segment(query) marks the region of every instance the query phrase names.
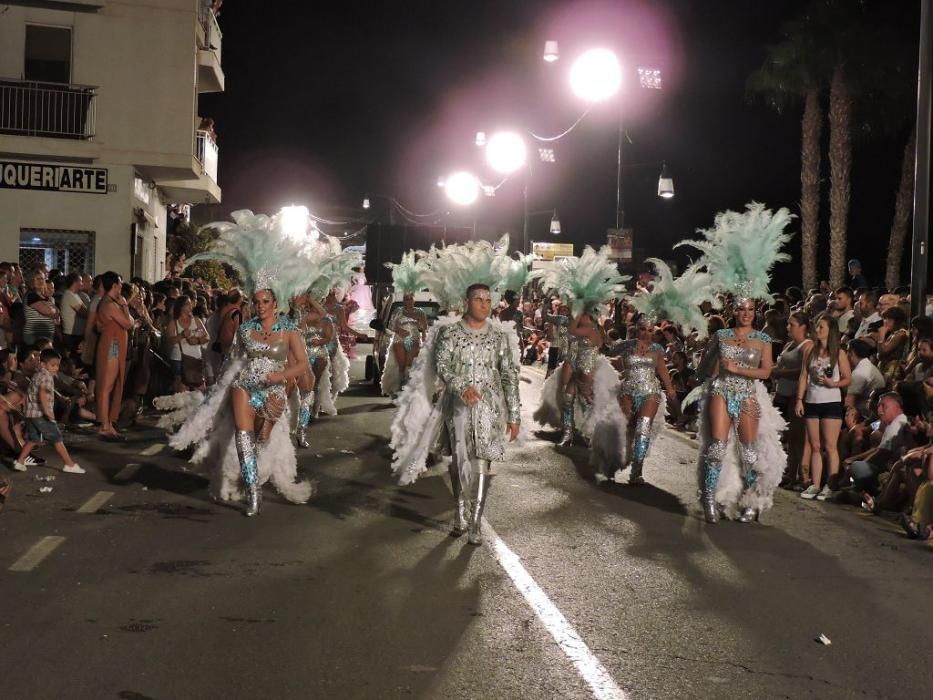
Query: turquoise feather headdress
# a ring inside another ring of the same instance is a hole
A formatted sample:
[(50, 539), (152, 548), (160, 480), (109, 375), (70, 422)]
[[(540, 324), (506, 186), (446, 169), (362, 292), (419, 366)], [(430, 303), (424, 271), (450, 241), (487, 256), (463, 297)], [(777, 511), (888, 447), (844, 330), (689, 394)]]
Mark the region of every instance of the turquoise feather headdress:
[(474, 241), (437, 248), (432, 246), (430, 250), (421, 254), (422, 282), (446, 310), (462, 310), (466, 291), (468, 287), (474, 284), (483, 284), (489, 287), (493, 297), (493, 303), (497, 303), (497, 294), (509, 263), (507, 253), (509, 240), (506, 234), (494, 244), (487, 241)]
[(558, 260), (553, 267), (545, 271), (543, 278), (543, 286), (547, 291), (557, 293), (570, 308), (574, 317), (583, 311), (592, 314), (604, 313), (608, 300), (620, 298), (625, 290), (623, 284), (632, 277), (619, 275), (616, 262), (610, 259), (608, 246), (603, 246), (598, 252), (587, 245), (581, 257), (568, 257)]
[(232, 221), (215, 222), (207, 225), (220, 233), (210, 250), (193, 256), (186, 261), (187, 266), (200, 260), (215, 260), (231, 265), (238, 273), (247, 292), (251, 297), (257, 290), (270, 289), (275, 296), (281, 309), (291, 298), (306, 290), (311, 264), (306, 252), (307, 243), (300, 243), (286, 236), (283, 230), (280, 217), (271, 217), (246, 210), (238, 210), (231, 214)]
[(509, 258), (505, 266), (504, 277), (501, 282), (500, 289), (503, 293), (510, 291), (518, 293), (528, 284), (532, 281), (539, 278), (543, 275), (543, 270), (532, 271), (530, 268), (534, 256), (519, 253), (516, 258)]
[(773, 212), (760, 203), (752, 202), (746, 205), (745, 213), (727, 211), (716, 214), (713, 228), (697, 230), (706, 240), (688, 240), (679, 242), (675, 247), (686, 245), (701, 250), (702, 256), (691, 266), (697, 269), (706, 268), (716, 292), (734, 293), (737, 301), (743, 302), (750, 299), (773, 300), (768, 288), (770, 280), (770, 271), (776, 262), (791, 260), (790, 256), (780, 250), (791, 238), (784, 230), (794, 217), (786, 207)]
[(419, 264), (415, 251), (403, 253), (400, 263), (385, 263), (386, 267), (392, 271), (393, 283), (396, 292), (402, 295), (413, 294), (425, 288), (425, 284), (422, 280), (422, 273), (423, 265)]
[(707, 301), (717, 307), (719, 301), (711, 288), (711, 282), (708, 274), (691, 267), (684, 274), (675, 279), (668, 265), (662, 260), (650, 257), (645, 260), (656, 268), (658, 275), (650, 292), (632, 297), (631, 302), (636, 309), (654, 322), (665, 319), (678, 326), (685, 334), (696, 330), (701, 339), (707, 335), (707, 321), (700, 308), (700, 304)]

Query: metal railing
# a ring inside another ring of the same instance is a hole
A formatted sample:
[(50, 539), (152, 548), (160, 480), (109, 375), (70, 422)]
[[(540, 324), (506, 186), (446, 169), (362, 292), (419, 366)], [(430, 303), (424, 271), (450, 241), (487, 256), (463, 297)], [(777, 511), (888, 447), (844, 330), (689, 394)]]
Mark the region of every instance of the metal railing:
[(203, 48), (214, 52), (218, 61), (221, 62), (222, 33), (216, 18), (212, 11), (208, 7), (201, 10), (201, 23), (204, 34), (204, 42), (205, 44)]
[(218, 182), (218, 166), (219, 150), (217, 144), (207, 131), (203, 130), (197, 130), (195, 134), (195, 156), (201, 164), (203, 173), (207, 175), (216, 183)]
[(68, 139), (92, 139), (96, 134), (96, 105), (97, 87), (5, 79), (0, 79), (0, 133)]

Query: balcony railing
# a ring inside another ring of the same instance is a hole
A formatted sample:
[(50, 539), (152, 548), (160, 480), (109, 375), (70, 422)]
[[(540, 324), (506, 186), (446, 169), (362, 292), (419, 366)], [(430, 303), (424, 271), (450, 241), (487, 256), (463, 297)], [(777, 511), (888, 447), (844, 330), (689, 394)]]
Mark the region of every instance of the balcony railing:
[(222, 33), (214, 13), (208, 8), (202, 8), (201, 15), (201, 22), (204, 34), (205, 45), (203, 48), (211, 51), (215, 53), (218, 63), (221, 59)]
[(7, 134), (69, 139), (87, 140), (96, 136), (96, 105), (97, 87), (4, 79), (0, 79), (0, 133)]
[(195, 156), (202, 166), (202, 172), (210, 177), (214, 183), (218, 183), (218, 164), (219, 150), (217, 144), (207, 131), (201, 130), (197, 130), (195, 134)]

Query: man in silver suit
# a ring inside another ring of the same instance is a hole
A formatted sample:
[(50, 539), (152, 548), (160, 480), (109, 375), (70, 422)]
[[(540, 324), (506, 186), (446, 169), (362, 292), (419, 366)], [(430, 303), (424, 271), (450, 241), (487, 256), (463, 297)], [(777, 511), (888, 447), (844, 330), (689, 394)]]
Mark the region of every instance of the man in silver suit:
[(469, 544), (482, 545), (481, 521), (492, 475), (491, 462), (504, 460), (506, 437), (512, 442), (518, 437), (520, 423), (519, 372), (512, 350), (513, 338), (497, 324), (490, 322), (491, 298), (489, 286), (474, 283), (466, 291), (466, 312), (460, 321), (440, 328), (434, 348), (434, 357), (438, 377), (446, 386), (444, 410), (443, 451), (453, 457), (449, 469), (457, 510), (451, 535), (459, 536), (467, 532)]

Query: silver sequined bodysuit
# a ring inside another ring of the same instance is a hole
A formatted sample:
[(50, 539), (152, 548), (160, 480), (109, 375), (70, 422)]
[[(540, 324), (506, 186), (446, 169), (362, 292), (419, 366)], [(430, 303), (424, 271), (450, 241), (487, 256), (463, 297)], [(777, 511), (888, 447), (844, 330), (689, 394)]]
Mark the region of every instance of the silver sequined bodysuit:
[[(637, 340), (628, 340), (622, 342), (620, 352), (623, 359), (624, 372), (620, 392), (630, 398), (636, 413), (646, 400), (654, 398), (660, 399), (661, 387), (656, 371), (656, 357), (651, 354), (641, 355), (637, 353)], [(657, 344), (651, 344), (648, 349), (649, 352), (664, 353), (663, 348)]]
[(591, 344), (588, 338), (582, 337), (573, 337), (570, 341), (568, 359), (575, 375), (582, 374), (591, 374), (595, 368), (599, 352), (597, 348)]
[[(711, 381), (711, 394), (722, 396), (726, 402), (728, 413), (733, 419), (737, 419), (742, 412), (750, 412), (757, 415), (760, 410), (755, 395), (755, 379), (724, 372), (720, 364), (718, 376)], [(732, 342), (736, 337), (732, 329), (724, 329), (717, 332), (718, 350), (720, 359), (733, 360), (739, 367), (757, 369), (761, 363), (761, 350), (756, 347), (745, 347)], [(771, 340), (768, 335), (757, 331), (749, 334), (748, 339), (770, 344)]]
[(329, 353), (327, 344), (312, 344), (312, 341), (320, 341), (324, 339), (325, 335), (324, 329), (310, 325), (303, 325), (301, 328), (304, 338), (309, 365), (313, 365), (317, 360), (329, 360)]
[[(245, 356), (246, 364), (237, 374), (231, 385), (242, 388), (248, 392), (251, 406), (261, 417), (275, 419), (280, 415), (286, 400), (285, 386), (281, 384), (269, 384), (265, 378), (270, 373), (283, 371), (287, 365), (288, 353), (288, 339), (282, 334), (267, 343), (254, 338), (254, 333), (262, 333), (261, 323), (255, 318), (240, 325), (238, 332), (239, 351)], [(278, 321), (272, 327), (272, 334), (278, 334), (282, 331), (297, 331), (297, 325), (285, 316), (280, 316)], [(271, 398), (275, 406), (268, 406)]]
[(406, 315), (401, 307), (394, 312), (389, 325), (390, 330), (396, 331), (401, 330), (407, 332), (407, 336), (403, 337), (397, 333), (392, 343), (403, 343), (406, 351), (411, 352), (416, 342), (420, 342), (420, 316), (424, 313), (419, 310), (415, 310), (417, 317), (413, 318)]
[[(520, 423), (519, 374), (510, 345), (514, 336), (489, 321), (480, 329), (469, 328), (463, 320), (438, 328), (434, 351), (437, 374), (448, 388), (444, 418), (450, 443), (447, 447), (453, 452), (460, 451), (472, 458), (490, 461), (501, 461), (504, 457), (506, 423)], [(468, 387), (475, 387), (481, 395), (479, 402), (469, 407), (460, 397)]]
[(561, 355), (565, 356), (568, 351), (569, 329), (570, 319), (568, 316), (557, 314), (554, 315), (546, 314), (545, 320), (553, 326), (553, 346), (557, 347)]

